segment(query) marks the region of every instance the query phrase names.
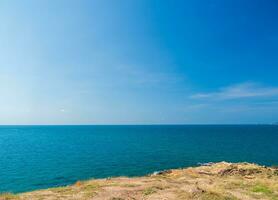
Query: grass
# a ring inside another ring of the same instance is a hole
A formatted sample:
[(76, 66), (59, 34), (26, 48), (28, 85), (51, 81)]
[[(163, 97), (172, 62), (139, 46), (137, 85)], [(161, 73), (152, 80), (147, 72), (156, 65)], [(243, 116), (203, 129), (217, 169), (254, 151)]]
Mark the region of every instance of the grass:
[(272, 195), (273, 193), (273, 191), (271, 189), (264, 185), (260, 184), (256, 184), (252, 189), (252, 192), (265, 194), (266, 195)]
[(252, 192), (251, 196), (259, 198), (269, 199), (274, 200), (278, 200), (277, 190), (274, 183), (274, 185), (272, 185), (264, 184), (260, 182), (259, 182), (250, 187), (249, 191)]
[(229, 195), (225, 195), (213, 192), (206, 192), (202, 194), (200, 199), (203, 200), (235, 200), (238, 199), (230, 195), (228, 196)]
[(148, 196), (146, 195), (150, 195), (157, 192), (156, 191), (153, 187), (152, 187), (150, 187), (143, 190), (143, 195)]
[(59, 187), (51, 189), (49, 189), (50, 191), (59, 195), (66, 196), (72, 196), (72, 195), (81, 191), (82, 191), (84, 197), (89, 198), (91, 198), (95, 196), (96, 192), (96, 190), (100, 187), (99, 184), (93, 182), (89, 183), (86, 183), (78, 181), (74, 185), (66, 187)]
[(9, 193), (0, 193), (0, 200), (16, 200), (20, 198), (16, 195)]
[(90, 191), (95, 190), (101, 187), (100, 186), (100, 185), (96, 183), (91, 183), (87, 185), (84, 185), (82, 188), (82, 190), (86, 191)]
[(55, 192), (53, 193), (67, 194), (71, 194), (72, 193), (72, 189), (69, 187), (58, 187), (50, 189), (50, 191)]
[(140, 185), (136, 184), (124, 184), (119, 186), (128, 187), (138, 187)]
[[(278, 178), (275, 173), (275, 169), (266, 168), (250, 164), (231, 164), (222, 162), (208, 167), (199, 167), (182, 170), (173, 171), (163, 178), (161, 175), (155, 176), (151, 176), (133, 179), (104, 179), (88, 181), (78, 181), (74, 184), (70, 186), (54, 188), (15, 195), (8, 193), (0, 194), (0, 200), (41, 200), (45, 199), (52, 200), (56, 199), (73, 200), (90, 200), (96, 197), (100, 197), (104, 199), (114, 200), (135, 199), (161, 199), (163, 198), (179, 200), (221, 200), (252, 199), (263, 199), (278, 200)], [(232, 165), (237, 166), (233, 172), (221, 177), (222, 170), (230, 169)], [(199, 174), (204, 171), (208, 171), (212, 175)], [(255, 173), (250, 177), (248, 169)], [(197, 176), (191, 176), (195, 174)], [(248, 173), (246, 174), (246, 169)]]

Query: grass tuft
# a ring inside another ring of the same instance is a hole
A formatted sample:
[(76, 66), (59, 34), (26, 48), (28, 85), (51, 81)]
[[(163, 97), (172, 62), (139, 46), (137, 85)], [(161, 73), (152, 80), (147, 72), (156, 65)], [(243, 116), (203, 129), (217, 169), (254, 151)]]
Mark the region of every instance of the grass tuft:
[(146, 195), (144, 196), (150, 195), (156, 192), (156, 190), (152, 187), (150, 187), (143, 190), (143, 195)]

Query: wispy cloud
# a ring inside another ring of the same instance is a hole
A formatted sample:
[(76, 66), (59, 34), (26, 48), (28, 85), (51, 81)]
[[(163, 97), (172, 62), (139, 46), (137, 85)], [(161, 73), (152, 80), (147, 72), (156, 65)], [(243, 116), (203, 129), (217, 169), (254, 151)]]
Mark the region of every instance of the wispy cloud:
[(246, 82), (248, 83), (244, 83), (228, 86), (229, 87), (220, 88), (218, 91), (206, 93), (200, 93), (194, 94), (190, 97), (193, 99), (209, 99), (220, 100), (239, 99), (244, 98), (267, 97), (271, 97), (278, 96), (278, 87), (270, 87), (262, 86), (262, 85), (250, 82)]

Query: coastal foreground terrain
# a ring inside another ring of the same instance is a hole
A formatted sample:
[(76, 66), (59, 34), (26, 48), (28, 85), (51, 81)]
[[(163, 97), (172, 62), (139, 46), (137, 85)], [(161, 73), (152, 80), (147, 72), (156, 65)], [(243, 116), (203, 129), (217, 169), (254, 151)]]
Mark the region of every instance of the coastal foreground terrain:
[(204, 166), (162, 171), (147, 176), (130, 178), (124, 177), (79, 181), (73, 185), (69, 186), (47, 189), (18, 194), (10, 194), (8, 193), (0, 195), (0, 200), (58, 200), (62, 199), (69, 200), (160, 200), (179, 200), (195, 199), (230, 200), (234, 200), (238, 199), (247, 200), (265, 199), (278, 200), (278, 168), (261, 166), (255, 164), (245, 163), (233, 163), (221, 162), (219, 163), (209, 163)]

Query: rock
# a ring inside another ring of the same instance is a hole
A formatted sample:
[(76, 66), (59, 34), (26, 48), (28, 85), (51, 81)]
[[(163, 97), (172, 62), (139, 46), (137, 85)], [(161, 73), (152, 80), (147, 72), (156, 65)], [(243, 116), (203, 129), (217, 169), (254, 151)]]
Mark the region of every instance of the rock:
[(220, 175), (222, 176), (227, 175), (235, 175), (248, 176), (260, 173), (263, 173), (261, 172), (263, 171), (258, 168), (241, 168), (236, 165), (230, 165), (229, 167), (225, 169), (220, 171), (219, 174)]

